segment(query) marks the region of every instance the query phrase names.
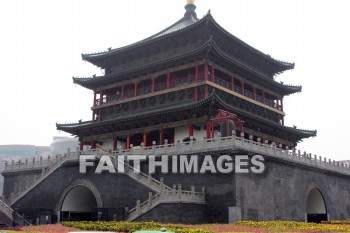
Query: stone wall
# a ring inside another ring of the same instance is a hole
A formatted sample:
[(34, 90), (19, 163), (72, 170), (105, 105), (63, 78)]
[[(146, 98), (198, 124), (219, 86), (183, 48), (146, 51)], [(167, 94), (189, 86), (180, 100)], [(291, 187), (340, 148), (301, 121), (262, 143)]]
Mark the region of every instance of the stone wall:
[[(327, 211), (331, 219), (341, 219), (350, 218), (350, 177), (338, 173), (310, 167), (286, 161), (282, 159), (265, 157), (266, 171), (262, 174), (170, 174), (162, 174), (158, 171), (152, 176), (157, 179), (164, 178), (164, 183), (171, 187), (181, 184), (182, 190), (191, 190), (191, 186), (195, 186), (196, 191), (201, 191), (204, 186), (206, 193), (206, 205), (183, 204), (161, 204), (136, 220), (142, 221), (151, 220), (164, 222), (198, 223), (203, 222), (228, 222), (230, 208), (242, 213), (234, 215), (246, 220), (290, 220), (305, 221), (307, 198), (311, 189), (316, 188), (321, 192), (325, 200)], [(100, 195), (103, 208), (122, 208), (127, 207), (131, 209), (135, 206), (138, 199), (142, 202), (148, 199), (150, 189), (125, 175), (119, 174), (94, 174), (94, 168), (89, 168), (87, 174), (80, 174), (78, 164), (66, 164), (57, 170), (11, 207), (16, 208), (43, 208), (52, 209), (55, 214), (60, 208), (61, 201), (68, 186), (77, 180), (85, 180), (91, 183)], [(19, 183), (24, 183), (28, 177), (32, 177), (36, 172), (12, 172), (5, 174), (4, 194), (8, 196)], [(142, 170), (148, 171), (148, 164), (142, 164)], [(186, 222), (184, 216), (188, 216), (188, 221)]]

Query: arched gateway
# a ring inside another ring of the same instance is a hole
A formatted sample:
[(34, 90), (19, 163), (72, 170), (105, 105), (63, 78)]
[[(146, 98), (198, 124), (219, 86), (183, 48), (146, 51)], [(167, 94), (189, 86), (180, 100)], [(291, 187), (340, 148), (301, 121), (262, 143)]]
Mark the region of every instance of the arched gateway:
[(99, 193), (95, 186), (90, 182), (86, 180), (76, 180), (66, 188), (62, 195), (59, 203), (58, 204), (58, 208), (60, 215), (60, 220), (97, 220), (97, 209), (102, 207), (102, 201)]
[(314, 222), (319, 223), (324, 220), (326, 221), (328, 219), (327, 216), (327, 210), (325, 201), (321, 192), (318, 188), (312, 188), (309, 193), (308, 195), (307, 202), (306, 210), (307, 216), (307, 222)]

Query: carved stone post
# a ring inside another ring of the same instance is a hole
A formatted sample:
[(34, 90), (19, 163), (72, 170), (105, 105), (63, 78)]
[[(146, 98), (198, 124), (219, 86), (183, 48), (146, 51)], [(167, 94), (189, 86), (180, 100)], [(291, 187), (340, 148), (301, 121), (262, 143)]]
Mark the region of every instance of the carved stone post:
[(195, 186), (191, 186), (191, 194), (194, 195), (195, 195)]
[(148, 178), (147, 178), (148, 180), (148, 184), (151, 184), (151, 180), (152, 180), (151, 174), (148, 174)]
[(173, 184), (172, 187), (172, 191), (175, 195), (176, 191), (176, 184)]
[(182, 185), (180, 184), (178, 184), (178, 191), (177, 196), (178, 194), (178, 199), (181, 200), (182, 190)]
[(141, 204), (140, 200), (137, 200), (136, 205), (136, 213), (139, 214), (140, 212), (140, 204)]
[(148, 203), (147, 205), (148, 209), (148, 211), (151, 207), (152, 203), (152, 199), (153, 193), (151, 192), (149, 192)]

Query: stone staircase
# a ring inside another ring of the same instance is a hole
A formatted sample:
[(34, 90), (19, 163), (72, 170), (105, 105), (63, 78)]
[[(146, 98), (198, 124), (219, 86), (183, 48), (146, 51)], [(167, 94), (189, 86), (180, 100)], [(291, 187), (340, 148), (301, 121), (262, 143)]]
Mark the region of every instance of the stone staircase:
[[(70, 152), (58, 157), (55, 157), (58, 159), (52, 160), (48, 159), (47, 163), (43, 163), (42, 171), (40, 175), (34, 177), (34, 178), (31, 182), (27, 182), (25, 186), (23, 187), (19, 187), (17, 192), (11, 194), (10, 201), (11, 205), (12, 205), (24, 196), (35, 187), (49, 176), (60, 167), (64, 163), (69, 160), (76, 160), (78, 159), (78, 155), (80, 155), (80, 152), (74, 152), (70, 153)], [(32, 167), (30, 166), (32, 165), (27, 163), (27, 167)], [(33, 162), (33, 166), (34, 168), (34, 164)]]
[(8, 217), (8, 218), (11, 222), (16, 224), (19, 225), (31, 225), (28, 221), (24, 219), (24, 217), (20, 215), (9, 206), (1, 200), (0, 201), (0, 210), (4, 215)]
[(161, 192), (154, 194), (154, 196), (152, 192), (149, 193), (149, 198), (145, 201), (141, 203), (138, 199), (135, 207), (128, 212), (127, 221), (133, 221), (154, 208), (160, 204), (179, 203), (202, 204), (206, 204), (205, 197), (205, 191), (203, 187), (202, 192), (195, 192), (195, 188), (192, 186), (190, 191), (184, 191), (181, 189), (181, 185), (179, 185), (177, 190), (175, 185), (171, 191), (162, 190)]
[(130, 164), (120, 160), (115, 156), (111, 155), (108, 150), (100, 146), (97, 146), (97, 151), (101, 154), (110, 156), (114, 166), (118, 168), (118, 163), (120, 163), (124, 166), (124, 170), (123, 174), (125, 174), (136, 181), (136, 182), (140, 183), (145, 186), (157, 193), (161, 192), (161, 190), (172, 191), (172, 188), (164, 184), (164, 181), (161, 177), (160, 181), (159, 181), (155, 179), (150, 175), (149, 175), (137, 170), (132, 166)]
[[(15, 203), (49, 176), (66, 162), (71, 161), (78, 161), (80, 154), (95, 154), (97, 158), (102, 155), (106, 155), (110, 156), (114, 166), (118, 167), (118, 163), (122, 163), (124, 167), (124, 172), (123, 174), (128, 176), (137, 182), (147, 187), (155, 193), (150, 192), (149, 199), (142, 203), (138, 200), (136, 204), (136, 207), (128, 211), (127, 221), (132, 221), (162, 203), (182, 203), (205, 204), (204, 188), (202, 192), (195, 192), (193, 186), (191, 191), (185, 191), (181, 189), (181, 184), (177, 190), (175, 186), (172, 188), (164, 184), (164, 179), (160, 177), (160, 180), (155, 179), (149, 175), (140, 171), (138, 171), (128, 163), (120, 160), (115, 156), (111, 155), (108, 150), (107, 150), (99, 146), (95, 150), (87, 152), (77, 152), (67, 153), (61, 156), (56, 156), (55, 159), (51, 159), (44, 161), (40, 161), (40, 165), (36, 164), (34, 160), (32, 164), (27, 162), (23, 164), (19, 163), (15, 165), (11, 163), (10, 168), (19, 170), (35, 168), (42, 166), (42, 170), (41, 174), (35, 177), (31, 182), (27, 182), (25, 187), (19, 188), (18, 192), (11, 195), (11, 205)], [(6, 206), (5, 211), (6, 216), (12, 216), (13, 211), (7, 204), (2, 205)]]
[(149, 192), (149, 198), (145, 201), (141, 203), (139, 199), (138, 201), (137, 199), (136, 206), (129, 211), (127, 211), (127, 221), (134, 221), (139, 217), (146, 213), (160, 204), (167, 203), (184, 203), (201, 204), (205, 204), (205, 191), (203, 187), (201, 192), (195, 192), (195, 187), (193, 186), (191, 187), (191, 191), (186, 191), (182, 190), (180, 183), (177, 190), (175, 184), (172, 188), (164, 184), (164, 179), (160, 177), (160, 181), (153, 178), (149, 175), (137, 170), (132, 166), (125, 162), (120, 160), (115, 156), (111, 156), (109, 152), (105, 149), (98, 147), (98, 148), (102, 154), (109, 155), (112, 159), (114, 166), (118, 168), (118, 163), (122, 163), (124, 166), (124, 173), (136, 181), (156, 192), (155, 193)]

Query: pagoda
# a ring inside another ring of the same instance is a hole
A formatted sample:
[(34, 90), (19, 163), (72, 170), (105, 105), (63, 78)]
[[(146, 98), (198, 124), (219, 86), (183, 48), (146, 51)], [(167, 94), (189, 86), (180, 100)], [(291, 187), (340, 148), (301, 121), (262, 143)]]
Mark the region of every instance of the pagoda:
[(145, 39), (130, 45), (97, 53), (82, 54), (82, 59), (104, 70), (105, 75), (86, 78), (73, 77), (74, 83), (93, 91), (92, 120), (69, 124), (57, 124), (57, 129), (79, 136), (81, 150), (87, 144), (93, 149), (100, 146), (110, 151), (126, 150), (136, 147), (144, 147), (195, 140), (201, 140), (234, 135), (255, 141), (275, 145), (283, 149), (293, 149), (301, 139), (317, 135), (315, 131), (303, 130), (284, 125), (283, 97), (301, 91), (301, 86), (292, 86), (275, 81), (274, 77), (283, 72), (294, 68), (294, 64), (277, 60), (247, 44), (228, 32), (217, 23), (209, 12), (202, 19), (198, 19), (193, 1), (188, 1), (185, 14), (181, 19), (165, 29)]
[[(92, 54), (83, 54), (81, 58), (104, 70), (105, 75), (86, 78), (73, 77), (73, 82), (93, 91), (92, 120), (68, 124), (57, 124), (57, 129), (70, 133), (79, 138), (81, 148), (51, 157), (7, 162), (4, 171), (4, 192), (0, 208), (8, 217), (21, 222), (26, 219), (33, 224), (41, 219), (52, 222), (71, 220), (149, 221), (190, 224), (211, 223), (231, 223), (243, 220), (288, 220), (316, 222), (332, 219), (349, 219), (350, 167), (327, 158), (296, 150), (297, 143), (304, 139), (315, 136), (317, 132), (283, 125), (285, 114), (283, 104), (284, 97), (301, 91), (301, 86), (292, 86), (275, 81), (276, 75), (294, 68), (294, 64), (277, 60), (250, 46), (228, 32), (217, 23), (209, 12), (201, 19), (197, 18), (194, 1), (188, 1), (182, 18), (167, 28), (139, 42), (123, 47)], [(96, 172), (99, 165), (111, 160), (112, 165), (123, 168), (124, 172)], [(81, 161), (90, 158), (91, 162), (84, 172), (80, 170)], [(260, 156), (263, 169), (257, 172), (255, 156)], [(216, 169), (206, 170), (209, 156)], [(141, 158), (136, 171), (134, 158)], [(170, 165), (168, 172), (163, 172), (163, 164)], [(224, 166), (232, 168), (231, 171), (223, 172)], [(167, 155), (172, 159), (163, 160)]]

